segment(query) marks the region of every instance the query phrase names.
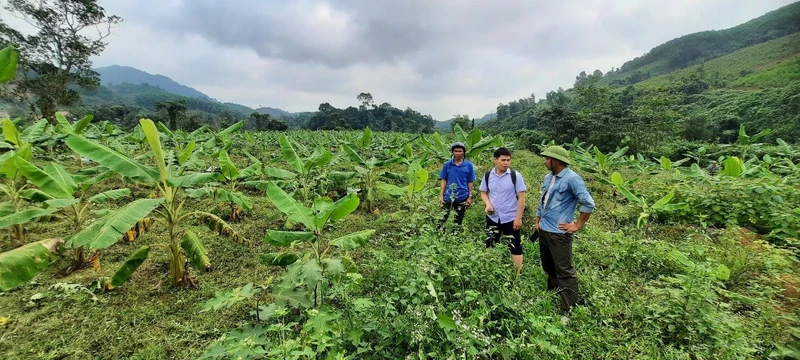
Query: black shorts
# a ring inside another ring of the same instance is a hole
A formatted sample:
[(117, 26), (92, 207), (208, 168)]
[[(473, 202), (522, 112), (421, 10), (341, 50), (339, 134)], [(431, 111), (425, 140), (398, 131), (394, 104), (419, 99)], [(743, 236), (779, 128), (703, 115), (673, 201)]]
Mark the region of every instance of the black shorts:
[(486, 247), (492, 247), (499, 242), (504, 242), (508, 244), (511, 255), (523, 255), (523, 248), (521, 242), (521, 234), (520, 230), (513, 230), (513, 221), (501, 224), (496, 223), (487, 216), (486, 216), (487, 223), (486, 227), (487, 233)]

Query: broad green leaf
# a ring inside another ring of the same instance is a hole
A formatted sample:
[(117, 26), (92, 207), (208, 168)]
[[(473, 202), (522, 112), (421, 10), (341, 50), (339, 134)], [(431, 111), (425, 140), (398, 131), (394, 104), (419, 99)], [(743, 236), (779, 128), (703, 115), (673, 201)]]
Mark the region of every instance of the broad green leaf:
[(717, 280), (725, 281), (729, 280), (730, 276), (730, 271), (728, 267), (727, 267), (723, 264), (719, 264), (717, 268), (713, 270), (713, 274)]
[(607, 156), (600, 151), (599, 148), (595, 147), (594, 150), (595, 150), (596, 160), (597, 164), (602, 168), (607, 168), (608, 163), (608, 159)]
[(453, 319), (449, 316), (445, 314), (438, 314), (437, 317), (437, 321), (440, 327), (446, 331), (456, 331), (458, 328)]
[(402, 188), (395, 185), (383, 182), (377, 181), (376, 185), (380, 190), (392, 196), (401, 197), (406, 195), (406, 190)]
[(291, 246), (293, 243), (298, 242), (310, 241), (314, 239), (314, 234), (311, 232), (280, 231), (272, 230), (268, 230), (265, 236), (265, 242), (271, 245), (281, 247)]
[(324, 269), (327, 273), (331, 275), (336, 276), (345, 272), (345, 269), (341, 259), (323, 258), (321, 261)]
[(64, 169), (61, 165), (54, 162), (50, 162), (43, 170), (52, 177), (69, 188), (73, 193), (79, 188), (73, 176)]
[(95, 142), (76, 136), (70, 135), (66, 142), (67, 146), (77, 153), (94, 161), (117, 173), (136, 181), (145, 182), (151, 182), (158, 179), (158, 173), (119, 153)]
[(468, 149), (470, 149), (476, 146), (480, 142), (482, 138), (482, 134), (480, 130), (476, 128), (473, 128), (467, 137), (466, 141), (467, 139), (466, 145)]
[(20, 133), (16, 126), (9, 118), (4, 118), (6, 119), (2, 119), (2, 126), (4, 137), (6, 141), (19, 147), (23, 145), (23, 143), (20, 137)]
[(680, 203), (676, 204), (667, 204), (657, 207), (656, 209), (660, 211), (674, 211), (679, 210), (688, 209), (688, 205), (684, 203)]
[(15, 156), (13, 160), (15, 166), (19, 173), (23, 175), (30, 182), (39, 187), (39, 189), (55, 198), (67, 199), (73, 197), (73, 191), (64, 184), (41, 169), (21, 158)]
[(38, 138), (45, 136), (45, 131), (48, 123), (47, 119), (41, 119), (41, 120), (30, 126), (24, 129), (21, 135), (22, 141), (28, 143), (32, 142)]
[(362, 136), (357, 142), (357, 147), (361, 148), (365, 148), (370, 146), (372, 139), (373, 134), (369, 127), (366, 127), (363, 132)]
[(6, 82), (14, 79), (18, 62), (19, 52), (12, 46), (10, 45), (0, 50), (0, 82)]
[(56, 112), (55, 115), (56, 120), (63, 134), (75, 135), (74, 128), (73, 126), (66, 118), (61, 112)]
[(4, 202), (0, 203), (0, 217), (6, 216), (14, 213), (15, 209), (13, 203), (9, 202)]
[(354, 162), (363, 166), (366, 166), (366, 163), (361, 156), (348, 145), (346, 144), (342, 144), (341, 146), (344, 152), (346, 153), (350, 160)]
[(693, 268), (695, 265), (686, 255), (678, 250), (674, 249), (670, 251), (670, 256), (684, 266), (688, 268)]
[(297, 154), (294, 148), (289, 141), (287, 137), (282, 133), (279, 138), (279, 145), (281, 149), (284, 158), (289, 164), (296, 173), (304, 173), (304, 164)]
[(456, 124), (455, 124), (453, 128), (453, 131), (455, 135), (457, 141), (464, 142), (468, 141), (467, 140), (467, 135), (466, 133), (460, 125)]
[(244, 121), (240, 121), (219, 132), (215, 135), (220, 136), (229, 135), (237, 131), (243, 127), (244, 125)]
[(248, 209), (248, 210), (252, 208), (252, 201), (246, 196), (240, 192), (236, 191), (230, 191), (223, 189), (217, 189), (217, 197), (219, 201), (230, 204), (232, 203), (237, 205), (241, 208)]
[(414, 177), (414, 182), (409, 185), (410, 190), (413, 192), (418, 192), (422, 190), (427, 182), (429, 177), (429, 172), (425, 169), (420, 169), (415, 172)]
[(637, 204), (642, 205), (644, 204), (644, 200), (641, 198), (635, 195), (626, 188), (625, 186), (621, 185), (617, 185), (617, 187), (618, 191), (622, 194), (630, 201)]
[(667, 170), (671, 170), (673, 166), (673, 165), (670, 159), (665, 157), (666, 156), (661, 156), (660, 161), (660, 162), (662, 169)]
[(226, 150), (221, 150), (218, 157), (221, 172), (226, 178), (231, 180), (239, 178), (239, 170), (231, 160)]
[(223, 175), (219, 173), (194, 173), (190, 174), (177, 177), (172, 177), (167, 179), (167, 183), (171, 186), (185, 188), (192, 187), (218, 181), (224, 181), (225, 179)]
[(285, 193), (282, 189), (273, 183), (268, 183), (266, 192), (271, 201), (279, 210), (287, 215), (291, 221), (304, 224), (309, 229), (318, 230), (315, 226), (314, 218), (311, 209), (305, 207)]
[(113, 212), (109, 215), (97, 221), (71, 237), (67, 243), (69, 247), (74, 248), (85, 246), (92, 249), (101, 249), (106, 248), (120, 240), (125, 233), (130, 229), (139, 221), (148, 215), (163, 202), (163, 199), (139, 199)]
[(337, 221), (345, 217), (358, 208), (359, 203), (359, 199), (357, 195), (352, 193), (336, 201), (334, 205), (334, 209), (330, 216), (330, 221)]
[(618, 172), (614, 172), (611, 176), (611, 182), (615, 185), (623, 185), (624, 182), (622, 177), (620, 173)]
[(674, 196), (674, 191), (671, 192), (660, 199), (655, 203), (653, 205), (654, 209), (656, 207), (660, 207), (667, 204)]
[(307, 161), (305, 162), (305, 166), (304, 168), (306, 173), (313, 168), (322, 167), (326, 165), (332, 161), (333, 157), (331, 153), (323, 148), (322, 146), (318, 146)]
[(369, 230), (364, 230), (342, 236), (331, 241), (330, 243), (346, 251), (354, 249), (362, 245), (367, 242), (372, 235), (374, 235), (375, 231), (373, 228)]
[(126, 197), (131, 195), (130, 189), (124, 188), (122, 189), (115, 189), (106, 191), (98, 194), (89, 198), (89, 202), (96, 203), (102, 203), (111, 200), (115, 200)]
[(75, 123), (74, 128), (74, 133), (77, 134), (81, 134), (86, 127), (93, 119), (93, 115), (89, 114), (88, 114)]
[(302, 264), (301, 275), (306, 285), (311, 289), (313, 289), (319, 281), (323, 280), (323, 275), (321, 266), (318, 264), (316, 259), (312, 258)]
[(178, 156), (178, 162), (180, 165), (184, 165), (189, 159), (194, 151), (196, 147), (196, 143), (193, 139), (180, 153)]
[(153, 156), (160, 173), (160, 181), (165, 182), (169, 176), (166, 165), (164, 153), (162, 149), (159, 133), (153, 121), (149, 119), (141, 119), (140, 123), (153, 153)]
[(63, 240), (59, 239), (48, 239), (28, 244), (6, 252), (0, 253), (0, 292), (5, 292), (32, 279), (49, 265), (51, 260), (51, 254), (56, 253), (58, 247), (63, 244)]
[(262, 262), (267, 265), (276, 266), (287, 266), (293, 264), (300, 258), (296, 255), (291, 253), (271, 253), (269, 254), (264, 254), (260, 256)]
[(743, 165), (741, 160), (737, 157), (728, 157), (724, 162), (724, 167), (722, 173), (724, 176), (735, 177), (739, 177), (743, 172)]
[(212, 266), (210, 260), (207, 255), (207, 251), (196, 235), (192, 232), (187, 230), (183, 236), (180, 244), (193, 266), (198, 269), (201, 269), (207, 272), (211, 270)]
[(328, 173), (328, 178), (329, 178), (333, 181), (337, 182), (344, 181), (354, 178), (357, 174), (357, 172), (332, 171)]
[(120, 286), (129, 280), (132, 275), (145, 260), (148, 257), (150, 248), (147, 246), (143, 246), (134, 252), (114, 274), (110, 280), (105, 284), (106, 290), (111, 290)]
[(46, 193), (38, 189), (26, 189), (18, 192), (19, 196), (24, 199), (29, 200), (27, 201), (38, 203), (54, 199), (52, 195)]
[(256, 162), (247, 167), (243, 169), (239, 172), (238, 179), (247, 179), (261, 174), (261, 171), (262, 165), (260, 162)]
[(157, 125), (156, 124), (157, 128), (158, 129), (168, 137), (173, 139), (176, 137), (175, 136), (174, 132), (167, 127), (164, 123), (159, 121)]
[(476, 144), (467, 150), (467, 156), (473, 158), (488, 148), (494, 145), (497, 147), (501, 147), (502, 145), (497, 146), (497, 140), (495, 139), (500, 137), (486, 137)]
[(0, 229), (19, 224), (23, 224), (30, 221), (35, 218), (52, 214), (58, 211), (62, 208), (76, 203), (79, 199), (56, 199), (45, 201), (42, 208), (29, 208), (0, 218)]
[(263, 174), (268, 176), (268, 177), (280, 179), (290, 179), (295, 178), (298, 174), (285, 170), (276, 168), (268, 167), (263, 167), (261, 170)]

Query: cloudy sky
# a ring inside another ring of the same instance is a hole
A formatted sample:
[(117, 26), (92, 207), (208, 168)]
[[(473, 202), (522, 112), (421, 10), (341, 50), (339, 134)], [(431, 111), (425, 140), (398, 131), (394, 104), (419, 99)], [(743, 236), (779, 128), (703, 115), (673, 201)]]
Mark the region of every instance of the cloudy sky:
[(526, 1), (406, 0), (348, 1), (176, 0), (100, 1), (109, 13), (125, 18), (112, 35), (106, 51), (95, 59), (95, 66), (126, 65), (166, 76), (197, 89), (221, 101), (241, 103), (252, 107), (269, 106), (295, 112), (315, 110), (322, 101), (338, 107), (357, 105), (356, 94), (370, 92), (377, 103), (388, 102), (399, 108), (411, 107), (442, 121), (457, 113), (478, 117), (493, 112), (498, 104), (535, 94), (538, 98), (559, 87), (569, 88), (580, 71), (610, 70), (668, 40), (693, 32), (731, 27), (793, 2), (789, 0), (660, 0)]

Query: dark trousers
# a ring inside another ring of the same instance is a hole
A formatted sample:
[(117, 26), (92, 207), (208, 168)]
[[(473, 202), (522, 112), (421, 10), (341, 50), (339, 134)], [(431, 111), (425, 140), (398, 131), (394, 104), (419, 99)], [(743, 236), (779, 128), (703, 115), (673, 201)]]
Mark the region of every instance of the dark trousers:
[(544, 271), (548, 276), (547, 285), (547, 289), (556, 291), (560, 298), (561, 311), (569, 312), (576, 303), (578, 299), (578, 291), (577, 274), (573, 264), (572, 247), (572, 241), (573, 235), (568, 233), (563, 234), (557, 233), (552, 233), (541, 230), (539, 232), (539, 243), (542, 267)]
[(452, 210), (455, 210), (456, 213), (455, 218), (455, 223), (460, 226), (462, 224), (466, 209), (466, 199), (461, 201), (449, 202), (444, 202), (442, 207), (443, 207), (444, 212), (443, 216), (438, 225), (437, 229), (441, 230), (448, 219)]
[[(519, 229), (515, 230), (513, 228), (513, 221), (505, 223), (497, 223), (487, 216), (486, 218), (487, 222), (486, 227), (487, 234), (486, 245), (487, 248), (492, 247), (499, 242), (507, 243), (510, 251), (512, 255), (523, 255), (523, 248), (521, 242), (521, 232)], [(506, 235), (506, 239), (502, 237)]]

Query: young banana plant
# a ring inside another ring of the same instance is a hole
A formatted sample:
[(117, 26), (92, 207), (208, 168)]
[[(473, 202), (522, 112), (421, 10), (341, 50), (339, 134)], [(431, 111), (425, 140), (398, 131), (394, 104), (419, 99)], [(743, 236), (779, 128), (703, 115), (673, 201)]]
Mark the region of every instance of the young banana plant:
[(358, 180), (358, 186), (367, 203), (368, 212), (372, 212), (374, 208), (376, 183), (379, 176), (383, 175), (385, 168), (402, 160), (399, 156), (383, 160), (379, 160), (373, 157), (366, 160), (347, 144), (342, 144), (341, 148), (351, 161), (355, 163), (355, 173), (337, 172), (332, 173), (333, 177), (338, 175), (342, 178), (352, 177), (355, 176)]
[(219, 165), (219, 171), (224, 179), (223, 184), (216, 183), (212, 183), (200, 189), (191, 189), (187, 190), (187, 195), (192, 198), (196, 198), (212, 196), (227, 205), (230, 209), (230, 214), (229, 221), (239, 223), (242, 209), (249, 210), (252, 208), (252, 202), (249, 198), (239, 191), (239, 186), (251, 178), (262, 174), (262, 163), (251, 155), (250, 158), (253, 163), (249, 166), (241, 170), (233, 163), (227, 151), (221, 150), (218, 155)]
[(267, 194), (272, 203), (287, 216), (288, 220), (303, 226), (303, 231), (288, 231), (268, 230), (264, 239), (268, 244), (288, 250), (286, 251), (262, 255), (262, 259), (266, 264), (276, 266), (290, 266), (274, 286), (273, 295), (278, 305), (288, 305), (296, 307), (322, 306), (324, 292), (328, 285), (326, 277), (330, 276), (335, 277), (354, 267), (344, 265), (343, 261), (353, 264), (351, 259), (332, 257), (333, 248), (338, 248), (344, 251), (352, 250), (364, 244), (376, 231), (372, 229), (359, 231), (331, 239), (326, 236), (327, 226), (346, 217), (359, 206), (359, 198), (353, 193), (334, 202), (328, 197), (317, 198), (311, 208), (306, 207), (290, 196), (275, 184), (270, 183), (267, 187)]
[(314, 174), (320, 169), (329, 164), (333, 159), (332, 153), (321, 146), (317, 146), (313, 153), (308, 157), (304, 159), (297, 154), (293, 145), (285, 135), (281, 134), (279, 138), (279, 143), (283, 157), (294, 171), (297, 178), (297, 189), (300, 193), (304, 204), (310, 203), (311, 192), (315, 184)]
[(404, 199), (404, 203), (408, 206), (408, 210), (414, 209), (414, 205), (416, 202), (416, 196), (423, 191), (430, 175), (427, 170), (422, 168), (419, 162), (417, 161), (410, 166), (409, 166), (406, 178), (408, 185), (401, 187), (383, 182), (377, 182), (377, 188), (389, 195), (393, 197)]
[(631, 202), (641, 207), (641, 211), (637, 220), (637, 228), (641, 229), (645, 227), (651, 216), (658, 213), (672, 211), (687, 209), (688, 205), (684, 203), (669, 203), (675, 195), (674, 191), (671, 192), (652, 204), (648, 204), (647, 199), (643, 196), (639, 196), (634, 194), (626, 187), (626, 183), (618, 172), (614, 172), (611, 177), (612, 182), (618, 191), (623, 195)]
[[(193, 218), (208, 223), (210, 228), (239, 242), (244, 242), (243, 238), (225, 222), (214, 214), (202, 211), (186, 211), (184, 207), (185, 199), (183, 190), (212, 182), (225, 180), (219, 173), (194, 173), (184, 174), (186, 167), (194, 153), (185, 148), (180, 154), (173, 151), (165, 152), (162, 147), (158, 131), (154, 123), (148, 119), (141, 119), (140, 124), (150, 148), (149, 156), (155, 163), (155, 167), (143, 165), (132, 159), (93, 141), (71, 134), (66, 142), (72, 150), (129, 179), (155, 188), (160, 198), (152, 199), (141, 199), (113, 212), (70, 238), (67, 243), (73, 247), (83, 246), (93, 249), (101, 249), (110, 246), (121, 238), (126, 231), (134, 226), (137, 221), (151, 213), (155, 214), (156, 220), (167, 227), (169, 237), (166, 243), (153, 245), (167, 250), (170, 257), (170, 281), (173, 286), (183, 286), (194, 285), (195, 281), (186, 265), (190, 263), (197, 268), (210, 271), (211, 264), (204, 247), (196, 235), (184, 227), (185, 223)], [(136, 251), (105, 285), (107, 289), (115, 288), (128, 280), (131, 274), (148, 256), (150, 247), (146, 246)]]

